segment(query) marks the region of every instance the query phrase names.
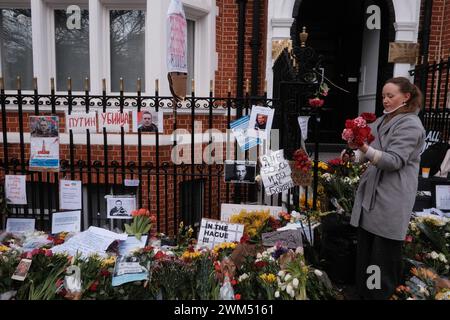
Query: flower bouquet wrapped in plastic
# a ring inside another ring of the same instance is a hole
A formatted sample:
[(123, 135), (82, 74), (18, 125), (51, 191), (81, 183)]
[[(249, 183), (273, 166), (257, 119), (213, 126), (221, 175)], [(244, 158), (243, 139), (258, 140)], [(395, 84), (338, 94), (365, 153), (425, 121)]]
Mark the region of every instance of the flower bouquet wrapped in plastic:
[(371, 113), (363, 113), (358, 117), (351, 120), (346, 120), (345, 127), (342, 133), (342, 139), (351, 145), (359, 147), (366, 143), (370, 144), (374, 140), (374, 136), (371, 134), (371, 130), (368, 124), (374, 122), (376, 118), (375, 114)]

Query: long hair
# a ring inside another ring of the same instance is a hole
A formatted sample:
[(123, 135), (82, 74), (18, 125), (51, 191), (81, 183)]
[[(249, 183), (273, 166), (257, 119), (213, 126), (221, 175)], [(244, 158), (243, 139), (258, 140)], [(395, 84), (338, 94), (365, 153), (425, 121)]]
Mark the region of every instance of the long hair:
[(420, 89), (414, 84), (410, 82), (408, 78), (402, 77), (395, 77), (387, 80), (385, 84), (391, 83), (398, 86), (400, 92), (404, 94), (409, 93), (410, 97), (406, 102), (406, 106), (395, 111), (392, 115), (403, 113), (407, 113), (414, 112), (421, 109), (422, 105), (422, 93)]

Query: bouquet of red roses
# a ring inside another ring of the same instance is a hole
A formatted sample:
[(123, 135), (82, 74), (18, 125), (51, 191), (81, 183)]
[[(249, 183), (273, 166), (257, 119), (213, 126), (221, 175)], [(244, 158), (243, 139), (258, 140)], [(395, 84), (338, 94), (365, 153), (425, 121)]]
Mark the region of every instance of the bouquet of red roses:
[(366, 125), (373, 122), (377, 119), (376, 118), (375, 114), (371, 113), (363, 113), (358, 117), (351, 120), (346, 120), (345, 127), (342, 133), (342, 139), (349, 143), (355, 144), (359, 147), (363, 145), (366, 141), (369, 145), (374, 139), (374, 137), (371, 133), (371, 129)]

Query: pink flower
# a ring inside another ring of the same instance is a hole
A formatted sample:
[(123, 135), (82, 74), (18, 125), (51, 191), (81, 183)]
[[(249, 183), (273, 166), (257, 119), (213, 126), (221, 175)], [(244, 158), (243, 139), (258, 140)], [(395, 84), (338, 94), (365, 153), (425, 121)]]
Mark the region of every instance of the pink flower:
[(361, 117), (358, 117), (353, 120), (357, 127), (362, 128), (366, 127), (367, 124), (365, 119), (360, 116)]
[(324, 103), (324, 100), (321, 99), (317, 97), (316, 98), (312, 98), (308, 100), (310, 106), (313, 107), (322, 107)]
[(54, 256), (53, 255), (53, 254), (51, 250), (46, 250), (45, 252), (45, 256), (48, 257)]
[(355, 138), (354, 137), (352, 129), (344, 129), (342, 133), (342, 139), (346, 141), (351, 141)]

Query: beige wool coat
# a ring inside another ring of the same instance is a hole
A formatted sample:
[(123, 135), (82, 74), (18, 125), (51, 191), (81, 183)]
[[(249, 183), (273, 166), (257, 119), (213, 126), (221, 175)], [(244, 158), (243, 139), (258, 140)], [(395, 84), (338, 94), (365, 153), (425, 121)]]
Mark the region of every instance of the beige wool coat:
[(371, 164), (361, 177), (352, 212), (351, 225), (362, 228), (371, 233), (389, 239), (403, 241), (406, 235), (416, 196), (420, 161), (420, 155), (425, 139), (425, 131), (419, 118), (415, 113), (403, 113), (395, 116), (387, 123), (383, 123), (385, 116), (383, 115), (370, 125), (375, 139), (370, 146), (383, 152), (381, 157), (375, 165)]

